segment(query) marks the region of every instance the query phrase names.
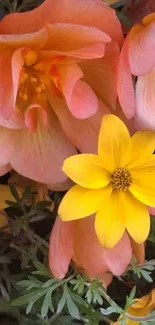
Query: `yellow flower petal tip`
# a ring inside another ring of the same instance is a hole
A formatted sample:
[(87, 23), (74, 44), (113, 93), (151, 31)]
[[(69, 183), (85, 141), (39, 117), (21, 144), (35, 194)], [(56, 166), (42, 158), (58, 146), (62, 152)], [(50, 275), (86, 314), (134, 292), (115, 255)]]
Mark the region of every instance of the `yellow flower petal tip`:
[(81, 154), (70, 157), (66, 159), (62, 168), (65, 173), (77, 184), (66, 194), (59, 208), (59, 213), (62, 220), (74, 220), (86, 217), (96, 212), (95, 230), (99, 240), (102, 246), (110, 248), (116, 245), (124, 233), (125, 229), (129, 232), (131, 237), (138, 243), (145, 241), (148, 235), (150, 227), (150, 219), (147, 206), (155, 206), (155, 156), (152, 154), (155, 146), (155, 132), (151, 131), (142, 131), (136, 132), (131, 138), (125, 124), (119, 118), (112, 114), (106, 114), (103, 118), (99, 135), (98, 148), (98, 155), (90, 154)]
[[(133, 316), (133, 320), (132, 320), (128, 318), (127, 320), (127, 324), (130, 325), (140, 325), (141, 323), (139, 319), (139, 318), (144, 317), (150, 314), (151, 312), (155, 307), (155, 289), (153, 289), (149, 294), (138, 299), (134, 299), (133, 302), (133, 304), (127, 309), (127, 313), (132, 316)], [(111, 323), (114, 325), (121, 325), (122, 321), (122, 314), (117, 321), (118, 322)]]

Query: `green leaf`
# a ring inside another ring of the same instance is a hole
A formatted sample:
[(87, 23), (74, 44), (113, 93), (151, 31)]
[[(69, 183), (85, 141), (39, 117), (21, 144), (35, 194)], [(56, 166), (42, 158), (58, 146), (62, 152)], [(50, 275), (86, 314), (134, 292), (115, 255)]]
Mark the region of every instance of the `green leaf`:
[(87, 300), (88, 304), (90, 304), (92, 300), (93, 296), (91, 289), (88, 289), (87, 293), (86, 293), (85, 297)]
[(19, 207), (18, 203), (14, 202), (15, 201), (5, 200), (6, 204), (13, 207), (18, 208)]
[(15, 187), (12, 183), (7, 184), (9, 185), (9, 189), (10, 189), (12, 195), (15, 199), (19, 206), (20, 204), (20, 197)]
[(20, 297), (12, 301), (11, 305), (14, 306), (20, 306), (25, 305), (31, 301), (33, 301), (36, 297), (36, 301), (41, 298), (45, 293), (46, 295), (47, 289), (45, 288), (43, 289), (37, 290), (34, 292), (33, 290), (33, 292)]
[(50, 279), (43, 284), (42, 287), (45, 288), (49, 287), (50, 286), (54, 283), (57, 282), (57, 279), (53, 278), (54, 279)]
[(46, 277), (50, 277), (51, 279), (52, 275), (50, 271), (46, 266), (41, 263), (37, 261), (35, 261), (34, 264), (37, 270), (38, 271), (33, 271), (32, 274), (36, 274), (41, 275)]
[(62, 311), (65, 305), (67, 299), (66, 294), (66, 292), (64, 291), (62, 296), (58, 304), (57, 311), (55, 312), (60, 313)]
[(52, 291), (50, 290), (46, 293), (41, 309), (41, 314), (42, 318), (45, 318), (47, 316), (51, 301), (51, 297)]
[(76, 319), (80, 319), (80, 314), (78, 309), (70, 295), (68, 294), (66, 298), (67, 298), (67, 305), (69, 313), (72, 317)]
[(23, 280), (19, 282), (18, 281), (17, 285), (22, 288), (28, 288), (26, 287), (33, 288), (40, 288), (42, 284), (42, 282), (38, 283), (33, 282), (35, 281), (25, 280)]
[(36, 206), (36, 209), (41, 210), (42, 210), (48, 207), (52, 204), (52, 201), (40, 201), (42, 202), (38, 202)]
[(111, 305), (110, 307), (106, 308), (108, 309), (100, 308), (100, 310), (102, 314), (107, 316), (115, 312), (113, 307)]
[(153, 282), (153, 280), (149, 274), (151, 273), (141, 269), (140, 271), (142, 275), (145, 279), (146, 280), (149, 282)]

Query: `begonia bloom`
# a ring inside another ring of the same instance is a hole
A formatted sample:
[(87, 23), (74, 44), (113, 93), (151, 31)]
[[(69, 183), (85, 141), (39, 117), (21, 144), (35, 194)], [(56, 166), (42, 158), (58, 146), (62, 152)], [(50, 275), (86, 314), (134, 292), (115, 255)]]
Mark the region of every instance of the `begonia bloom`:
[(70, 157), (65, 160), (62, 169), (76, 184), (66, 194), (60, 204), (58, 212), (63, 221), (69, 221), (87, 217), (96, 212), (95, 223), (95, 228), (97, 236), (102, 246), (107, 248), (111, 248), (116, 245), (123, 235), (126, 229), (130, 235), (137, 243), (141, 243), (145, 241), (149, 233), (150, 227), (150, 220), (149, 211), (147, 206), (155, 207), (155, 156), (153, 155), (155, 140), (155, 132), (151, 131), (138, 131), (131, 137), (124, 123), (117, 117), (111, 114), (107, 114), (103, 118), (99, 135), (98, 148), (98, 155), (90, 154), (81, 154)]
[(35, 10), (25, 13), (17, 13), (6, 16), (0, 23), (0, 126), (0, 166), (6, 166), (9, 162), (16, 171), (24, 176), (43, 183), (51, 184), (51, 187), (66, 181), (67, 177), (60, 169), (65, 158), (76, 153), (76, 148), (81, 151), (89, 152), (90, 148), (95, 151), (98, 131), (103, 114), (115, 108), (117, 95), (116, 90), (116, 70), (119, 53), (119, 47), (122, 41), (122, 34), (120, 24), (113, 10), (99, 0), (52, 0), (47, 0)]
[(119, 276), (125, 271), (132, 258), (132, 251), (134, 252), (137, 259), (140, 263), (144, 263), (144, 259), (145, 253), (143, 244), (139, 245), (130, 240), (129, 236), (125, 233), (119, 243), (113, 249), (105, 249), (100, 244), (95, 233), (94, 226), (94, 217), (93, 215), (88, 218), (67, 222), (63, 222), (58, 216), (53, 227), (50, 239), (49, 256), (49, 266), (53, 274), (56, 278), (61, 279), (65, 276), (68, 270), (71, 258), (80, 272), (85, 273), (91, 279), (98, 277), (106, 286), (112, 281), (112, 274)]

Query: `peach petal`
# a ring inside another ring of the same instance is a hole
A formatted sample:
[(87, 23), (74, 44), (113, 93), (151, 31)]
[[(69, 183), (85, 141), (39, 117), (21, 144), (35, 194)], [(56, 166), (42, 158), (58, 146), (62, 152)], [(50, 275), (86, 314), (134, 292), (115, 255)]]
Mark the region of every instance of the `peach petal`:
[(121, 52), (118, 64), (117, 77), (117, 89), (119, 101), (124, 113), (127, 117), (127, 118), (131, 118), (134, 117), (136, 109), (135, 98), (133, 83), (129, 62), (128, 51), (128, 37), (126, 37)]
[(16, 147), (16, 151), (12, 158), (10, 163), (15, 170), (20, 174), (26, 177), (42, 183), (58, 183), (62, 182), (66, 180), (66, 175), (62, 172), (61, 167), (65, 158), (76, 153), (76, 149), (72, 146), (63, 132), (55, 115), (51, 113), (51, 119), (49, 128), (45, 128), (38, 118), (38, 124), (37, 131), (33, 133), (27, 129), (19, 130), (18, 141)]
[(106, 264), (114, 275), (120, 276), (125, 271), (127, 267), (130, 263), (132, 258), (132, 250), (130, 240), (128, 234), (125, 232), (123, 236), (119, 242), (111, 249), (105, 249), (104, 255)]
[(141, 76), (151, 71), (153, 67), (155, 64), (155, 58), (154, 54), (155, 50), (155, 44), (154, 40), (155, 36), (155, 23), (154, 21), (149, 24), (149, 25), (145, 27), (142, 25), (135, 25), (129, 34), (129, 45), (128, 49), (130, 66), (131, 70), (131, 73), (136, 76)]
[[(95, 45), (103, 43), (103, 44), (111, 41), (110, 37), (105, 33), (95, 27), (91, 27), (79, 25), (68, 23), (58, 23), (56, 24), (50, 24), (46, 25), (49, 37), (49, 44), (50, 48), (52, 46), (54, 50), (65, 51), (75, 51), (82, 48), (91, 48), (92, 45)], [(104, 56), (104, 46), (101, 54), (100, 51), (98, 55)]]
[(155, 91), (155, 84), (154, 80), (155, 76), (155, 69), (152, 70), (152, 71), (144, 76), (138, 77), (138, 79), (136, 85), (136, 124), (138, 129), (151, 129), (155, 130), (155, 109), (154, 111), (155, 103), (155, 95), (154, 97)]
[(13, 112), (13, 86), (12, 82), (11, 65), (11, 54), (9, 53), (5, 53), (5, 55), (1, 55), (0, 58), (0, 69), (1, 73), (0, 74), (0, 85), (1, 83), (0, 92), (0, 104), (1, 102), (0, 111), (0, 116), (3, 116), (8, 119)]
[(95, 93), (88, 84), (81, 80), (79, 80), (75, 85), (73, 89), (72, 96), (70, 102), (68, 106), (73, 116), (79, 119), (83, 119), (88, 118), (92, 116), (97, 112), (98, 106), (98, 101)]
[(70, 140), (81, 152), (88, 153), (97, 153), (97, 148), (99, 129), (100, 131), (101, 122), (103, 115), (109, 112), (107, 107), (101, 102), (99, 102), (99, 107), (97, 113), (88, 119), (80, 120), (71, 115), (71, 114), (65, 104), (64, 101), (59, 98), (53, 97), (50, 98), (51, 101), (51, 105), (53, 108), (58, 117), (62, 127), (65, 133)]
[(51, 9), (51, 0), (45, 0), (42, 5), (35, 9), (31, 11), (24, 13), (14, 13), (4, 17), (0, 24), (0, 34), (11, 34), (30, 33), (38, 30), (42, 28), (46, 23), (50, 23), (65, 22), (84, 25), (87, 26), (93, 26), (98, 28), (109, 35), (112, 38), (121, 43), (123, 41), (123, 37), (120, 24), (116, 16), (115, 11), (99, 0), (87, 0), (83, 1), (71, 0), (54, 0), (52, 4), (52, 12)]
[(0, 176), (2, 176), (6, 174), (10, 171), (11, 171), (12, 168), (10, 164), (6, 164), (8, 165), (1, 166), (0, 169)]
[(97, 276), (101, 277), (103, 273), (109, 271), (116, 275), (121, 275), (125, 270), (127, 266), (130, 262), (132, 257), (132, 251), (129, 238), (127, 234), (125, 234), (119, 243), (112, 249), (104, 249), (100, 244), (95, 233), (94, 224), (94, 216), (90, 216), (89, 218), (85, 218), (80, 220), (77, 220), (74, 225), (74, 233), (73, 238), (74, 242), (73, 243), (75, 254), (80, 263), (81, 266), (93, 277)]
[(35, 50), (39, 50), (40, 49), (46, 44), (48, 36), (47, 32), (45, 28), (43, 28), (39, 31), (34, 33), (34, 29), (29, 35), (28, 33), (26, 34), (19, 35), (20, 33), (17, 35), (12, 35), (12, 31), (10, 34), (11, 35), (0, 35), (0, 53), (3, 54), (5, 50), (6, 51), (12, 51), (12, 52), (18, 48), (27, 47)]
[(50, 126), (49, 123), (49, 116), (47, 108), (46, 110), (46, 103), (42, 103), (45, 105), (43, 108), (41, 105), (37, 104), (33, 104), (28, 107), (24, 115), (25, 120), (25, 124), (28, 129), (32, 132), (33, 132), (37, 131), (38, 121), (39, 118), (43, 125), (43, 126), (48, 128)]
[(67, 273), (70, 262), (73, 255), (73, 237), (72, 226), (72, 222), (62, 222), (58, 216), (53, 227), (50, 238), (49, 255), (49, 267), (52, 273), (57, 279), (61, 279), (65, 277), (66, 273)]
[(2, 167), (8, 164), (10, 161), (15, 150), (16, 143), (18, 136), (18, 131), (9, 129), (8, 128), (0, 127), (0, 167)]
[(12, 72), (13, 91), (13, 107), (15, 107), (16, 103), (16, 99), (18, 91), (19, 85), (21, 74), (24, 64), (24, 60), (22, 52), (22, 49), (19, 49), (14, 52), (11, 60)]
[(116, 103), (117, 99), (116, 78), (116, 71), (118, 63), (119, 55), (119, 48), (117, 43), (116, 42), (112, 42), (108, 44), (107, 44), (105, 48), (105, 54), (103, 58), (89, 61), (84, 61), (79, 63), (84, 75), (84, 79), (91, 87), (95, 92), (100, 99), (112, 110), (115, 110)]
[(4, 118), (4, 117), (1, 113), (0, 116), (0, 125), (5, 127), (8, 128), (13, 129), (17, 129), (24, 128), (25, 126), (23, 114), (19, 111), (17, 107), (16, 106), (10, 118), (8, 119)]

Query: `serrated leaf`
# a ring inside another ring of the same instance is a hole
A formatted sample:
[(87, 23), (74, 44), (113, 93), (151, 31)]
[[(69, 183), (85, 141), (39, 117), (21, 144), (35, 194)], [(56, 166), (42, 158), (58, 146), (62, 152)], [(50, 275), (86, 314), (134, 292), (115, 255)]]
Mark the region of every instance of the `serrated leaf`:
[(53, 283), (57, 282), (57, 279), (49, 279), (49, 280), (45, 282), (42, 286), (44, 288), (51, 286)]
[(129, 297), (131, 301), (135, 298), (136, 290), (136, 286), (134, 286), (130, 293)]
[(107, 316), (115, 312), (113, 307), (111, 305), (110, 307), (106, 308), (108, 309), (100, 308), (100, 310), (102, 314)]
[(64, 291), (62, 296), (58, 304), (57, 310), (57, 314), (61, 312), (63, 309), (65, 305), (66, 301), (67, 300), (65, 291)]
[(67, 306), (69, 313), (72, 317), (76, 319), (80, 319), (80, 314), (78, 309), (70, 295), (67, 295)]
[(33, 292), (20, 297), (12, 301), (11, 305), (13, 306), (17, 306), (15, 307), (25, 305), (31, 301), (33, 301), (36, 297), (36, 301), (41, 298), (45, 293), (46, 295), (47, 289), (39, 289), (41, 290), (37, 290), (34, 292), (33, 290)]
[(12, 195), (15, 199), (20, 206), (20, 197), (15, 187), (12, 183), (9, 183), (8, 185)]
[(42, 275), (48, 277), (50, 277), (51, 279), (52, 275), (50, 271), (46, 266), (41, 263), (37, 261), (35, 261), (34, 264), (35, 266), (38, 271), (33, 271), (32, 274), (37, 274)]
[(71, 292), (71, 296), (75, 302), (86, 307), (88, 307), (88, 306), (84, 299), (78, 295), (73, 293), (74, 292)]
[(6, 204), (13, 207), (18, 208), (19, 207), (18, 203), (14, 202), (15, 201), (5, 200)]
[(22, 288), (28, 288), (26, 287), (36, 288), (40, 288), (41, 286), (41, 285), (32, 281), (28, 280), (23, 280), (19, 282), (18, 281), (17, 285)]
[(26, 314), (27, 316), (30, 312), (35, 302), (34, 300), (32, 301), (30, 301), (26, 309)]
[(84, 283), (81, 283), (78, 288), (78, 292), (79, 294), (83, 293), (84, 287)]
[(45, 318), (47, 316), (51, 300), (50, 297), (51, 297), (51, 293), (52, 293), (50, 289), (46, 294), (41, 308), (41, 314), (42, 318)]
[(144, 270), (141, 270), (141, 273), (142, 275), (145, 279), (146, 280), (149, 282), (153, 282), (153, 280), (149, 274), (150, 273)]
[(91, 289), (88, 289), (87, 294), (86, 292), (85, 298), (86, 298), (88, 303), (90, 304), (92, 300), (93, 296)]

